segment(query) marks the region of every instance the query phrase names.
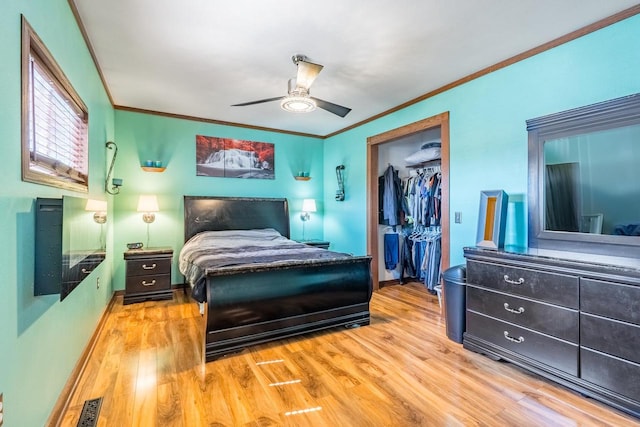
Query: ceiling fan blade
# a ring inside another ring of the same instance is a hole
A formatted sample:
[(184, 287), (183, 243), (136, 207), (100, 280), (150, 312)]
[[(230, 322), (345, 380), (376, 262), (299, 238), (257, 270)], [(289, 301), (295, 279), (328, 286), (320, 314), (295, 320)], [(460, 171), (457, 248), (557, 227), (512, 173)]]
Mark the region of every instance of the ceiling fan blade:
[(268, 102), (279, 100), (280, 100), (284, 97), (281, 96), (279, 97), (277, 97), (259, 100), (243, 103), (231, 105), (232, 106), (246, 106), (251, 105)]
[(323, 68), (323, 66), (318, 64), (313, 63), (300, 60), (297, 63), (297, 67), (296, 86), (305, 88), (308, 91), (311, 85), (318, 75)]
[(316, 103), (318, 107), (337, 115), (341, 117), (345, 117), (352, 109), (342, 106), (329, 102), (313, 97), (311, 97)]

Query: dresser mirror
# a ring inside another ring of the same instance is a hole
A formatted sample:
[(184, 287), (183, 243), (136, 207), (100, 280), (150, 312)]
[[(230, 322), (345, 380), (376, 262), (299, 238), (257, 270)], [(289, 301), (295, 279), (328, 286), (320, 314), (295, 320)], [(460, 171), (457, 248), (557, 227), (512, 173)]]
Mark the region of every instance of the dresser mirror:
[(640, 254), (640, 93), (526, 121), (529, 134), (529, 186), (528, 191), (529, 213), (529, 246), (533, 247), (603, 254), (635, 256)]

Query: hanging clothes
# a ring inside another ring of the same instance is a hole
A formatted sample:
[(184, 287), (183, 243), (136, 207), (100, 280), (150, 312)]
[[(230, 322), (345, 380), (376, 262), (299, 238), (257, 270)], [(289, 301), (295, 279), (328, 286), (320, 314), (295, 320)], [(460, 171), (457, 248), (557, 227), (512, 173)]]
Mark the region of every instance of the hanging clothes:
[(400, 283), (403, 284), (405, 280), (405, 275), (409, 277), (416, 277), (416, 271), (413, 263), (411, 260), (411, 255), (413, 251), (413, 241), (405, 237), (402, 240), (400, 255), (400, 261), (401, 266), (400, 275)]
[(385, 267), (387, 270), (391, 270), (395, 269), (399, 261), (400, 245), (399, 233), (384, 233), (384, 253)]
[[(402, 256), (400, 262), (407, 276), (412, 277), (424, 283), (427, 288), (431, 293), (435, 294), (435, 287), (439, 282), (441, 266), (441, 231), (426, 229), (424, 231), (414, 232), (404, 236), (405, 244), (403, 247)], [(405, 277), (401, 276), (401, 283)]]
[(401, 269), (400, 274), (400, 281), (402, 284), (407, 276), (421, 281), (430, 292), (435, 294), (435, 287), (439, 282), (441, 266), (441, 233), (440, 229), (441, 213), (441, 175), (439, 167), (435, 168), (419, 170), (414, 174), (402, 180), (402, 191), (405, 209), (405, 225), (402, 229), (401, 248), (398, 263)]
[(435, 294), (435, 288), (439, 283), (441, 264), (441, 233), (440, 229), (441, 213), (441, 175), (439, 167), (424, 168), (404, 179), (398, 178), (398, 171), (390, 164), (384, 174), (379, 177), (379, 223), (389, 225), (394, 231), (384, 233), (384, 260), (386, 270), (395, 270), (399, 267), (400, 283), (404, 283), (407, 277), (421, 281), (430, 292)]
[(406, 208), (406, 202), (403, 196), (403, 190), (402, 181), (398, 175), (398, 171), (390, 164), (384, 174), (378, 179), (379, 195), (379, 223), (392, 226), (404, 224)]
[(416, 225), (429, 226), (440, 225), (441, 207), (441, 172), (429, 174), (419, 171), (416, 175), (405, 179), (403, 183), (403, 194), (408, 206), (407, 211)]
[(424, 256), (422, 260), (421, 270), (423, 273), (422, 279), (425, 285), (430, 292), (435, 294), (435, 286), (438, 285), (440, 276), (441, 242), (441, 234), (438, 230), (437, 232), (431, 232), (426, 238), (426, 247)]

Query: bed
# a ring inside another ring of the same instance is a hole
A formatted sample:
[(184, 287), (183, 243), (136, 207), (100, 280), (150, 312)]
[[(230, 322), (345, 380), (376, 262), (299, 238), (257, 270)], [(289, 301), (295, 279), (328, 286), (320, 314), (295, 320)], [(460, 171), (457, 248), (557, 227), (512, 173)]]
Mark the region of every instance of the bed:
[[(191, 287), (191, 296), (201, 304), (205, 324), (203, 356), (207, 362), (253, 345), (316, 331), (339, 327), (356, 327), (370, 324), (369, 303), (372, 291), (369, 256), (353, 256), (325, 250), (289, 240), (290, 234), (288, 204), (286, 199), (184, 196), (185, 246), (180, 254), (180, 270)], [(262, 240), (274, 240), (276, 248), (271, 247)], [(242, 246), (249, 241), (250, 248)], [(240, 252), (248, 254), (244, 259)]]

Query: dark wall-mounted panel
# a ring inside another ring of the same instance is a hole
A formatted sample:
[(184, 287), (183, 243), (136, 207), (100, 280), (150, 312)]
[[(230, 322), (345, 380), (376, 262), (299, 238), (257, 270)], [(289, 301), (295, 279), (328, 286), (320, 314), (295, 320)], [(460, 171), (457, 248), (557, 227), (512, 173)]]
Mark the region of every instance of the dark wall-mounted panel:
[(34, 296), (60, 294), (61, 301), (83, 281), (105, 258), (105, 252), (101, 245), (102, 225), (93, 221), (93, 213), (85, 210), (87, 199), (65, 196), (61, 199), (57, 198), (37, 198), (35, 206), (36, 216), (34, 290)]

